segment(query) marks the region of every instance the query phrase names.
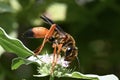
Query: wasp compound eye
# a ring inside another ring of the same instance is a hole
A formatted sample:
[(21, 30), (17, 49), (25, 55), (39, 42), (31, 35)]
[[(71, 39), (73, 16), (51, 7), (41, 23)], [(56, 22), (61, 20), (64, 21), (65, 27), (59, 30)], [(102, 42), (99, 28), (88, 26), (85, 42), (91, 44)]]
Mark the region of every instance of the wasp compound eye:
[(66, 56), (65, 54), (66, 57), (70, 55), (73, 49), (72, 47), (68, 47), (66, 51)]

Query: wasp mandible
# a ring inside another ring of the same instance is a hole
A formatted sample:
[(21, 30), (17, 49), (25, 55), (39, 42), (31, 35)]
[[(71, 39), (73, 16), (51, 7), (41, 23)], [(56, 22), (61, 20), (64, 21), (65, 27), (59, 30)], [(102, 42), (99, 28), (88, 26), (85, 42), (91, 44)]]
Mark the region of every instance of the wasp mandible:
[(44, 38), (44, 39), (41, 45), (34, 51), (35, 55), (38, 55), (42, 50), (46, 42), (51, 42), (52, 44), (53, 49), (54, 47), (53, 55), (52, 70), (52, 72), (57, 62), (57, 60), (60, 54), (60, 52), (63, 52), (65, 56), (65, 61), (70, 61), (70, 62), (76, 58), (78, 54), (78, 48), (76, 46), (74, 38), (69, 34), (64, 31), (63, 30), (59, 25), (55, 23), (50, 19), (44, 15), (43, 14), (40, 18), (44, 20), (42, 21), (44, 21), (51, 26), (50, 29), (48, 29), (44, 27), (35, 27), (31, 29), (30, 29), (23, 34), (27, 37), (36, 38)]

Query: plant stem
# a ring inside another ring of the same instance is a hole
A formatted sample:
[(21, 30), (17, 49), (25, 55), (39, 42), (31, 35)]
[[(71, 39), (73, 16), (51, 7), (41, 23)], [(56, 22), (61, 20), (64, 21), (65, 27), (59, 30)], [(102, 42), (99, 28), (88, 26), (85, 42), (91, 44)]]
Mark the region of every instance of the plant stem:
[(54, 80), (54, 76), (52, 75), (51, 74), (49, 80)]

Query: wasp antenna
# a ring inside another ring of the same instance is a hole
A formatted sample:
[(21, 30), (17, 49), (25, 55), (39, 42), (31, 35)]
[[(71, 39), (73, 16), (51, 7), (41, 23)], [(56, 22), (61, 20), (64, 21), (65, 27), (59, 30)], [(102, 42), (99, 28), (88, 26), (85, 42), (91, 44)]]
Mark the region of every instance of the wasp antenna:
[(55, 23), (50, 19), (44, 15), (41, 15), (40, 18), (42, 19), (47, 23), (51, 25)]
[(78, 56), (76, 56), (76, 57), (78, 64), (78, 68), (80, 72), (80, 62)]

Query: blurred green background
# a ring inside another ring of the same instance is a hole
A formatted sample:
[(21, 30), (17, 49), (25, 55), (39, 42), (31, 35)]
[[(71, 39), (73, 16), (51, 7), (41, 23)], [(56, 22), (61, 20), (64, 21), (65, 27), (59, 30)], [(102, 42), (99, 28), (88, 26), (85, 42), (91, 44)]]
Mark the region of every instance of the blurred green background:
[[(23, 38), (22, 35), (26, 30), (35, 26), (44, 26), (47, 28), (51, 27), (50, 26), (44, 23), (39, 17), (43, 14), (47, 15), (50, 18), (62, 27), (66, 32), (70, 34), (75, 38), (77, 47), (79, 48), (79, 55), (78, 55), (80, 62), (80, 71), (81, 73), (90, 74), (96, 74), (101, 75), (110, 74), (114, 74), (120, 78), (120, 0), (0, 0), (0, 26), (5, 29), (5, 30), (10, 36), (18, 38), (30, 49), (33, 50), (37, 47), (42, 43), (42, 39), (31, 39)], [(47, 80), (47, 77), (40, 79), (36, 78), (31, 75), (36, 74), (37, 74), (36, 70), (36, 66), (34, 64), (26, 66), (26, 65), (21, 66), (19, 69), (12, 71), (10, 66), (11, 66), (12, 59), (16, 57), (14, 54), (6, 52), (1, 48), (0, 49), (0, 80), (43, 80), (41, 79)], [(42, 52), (43, 53), (47, 51), (47, 52), (52, 53), (52, 51), (51, 44), (47, 43), (45, 47)]]

